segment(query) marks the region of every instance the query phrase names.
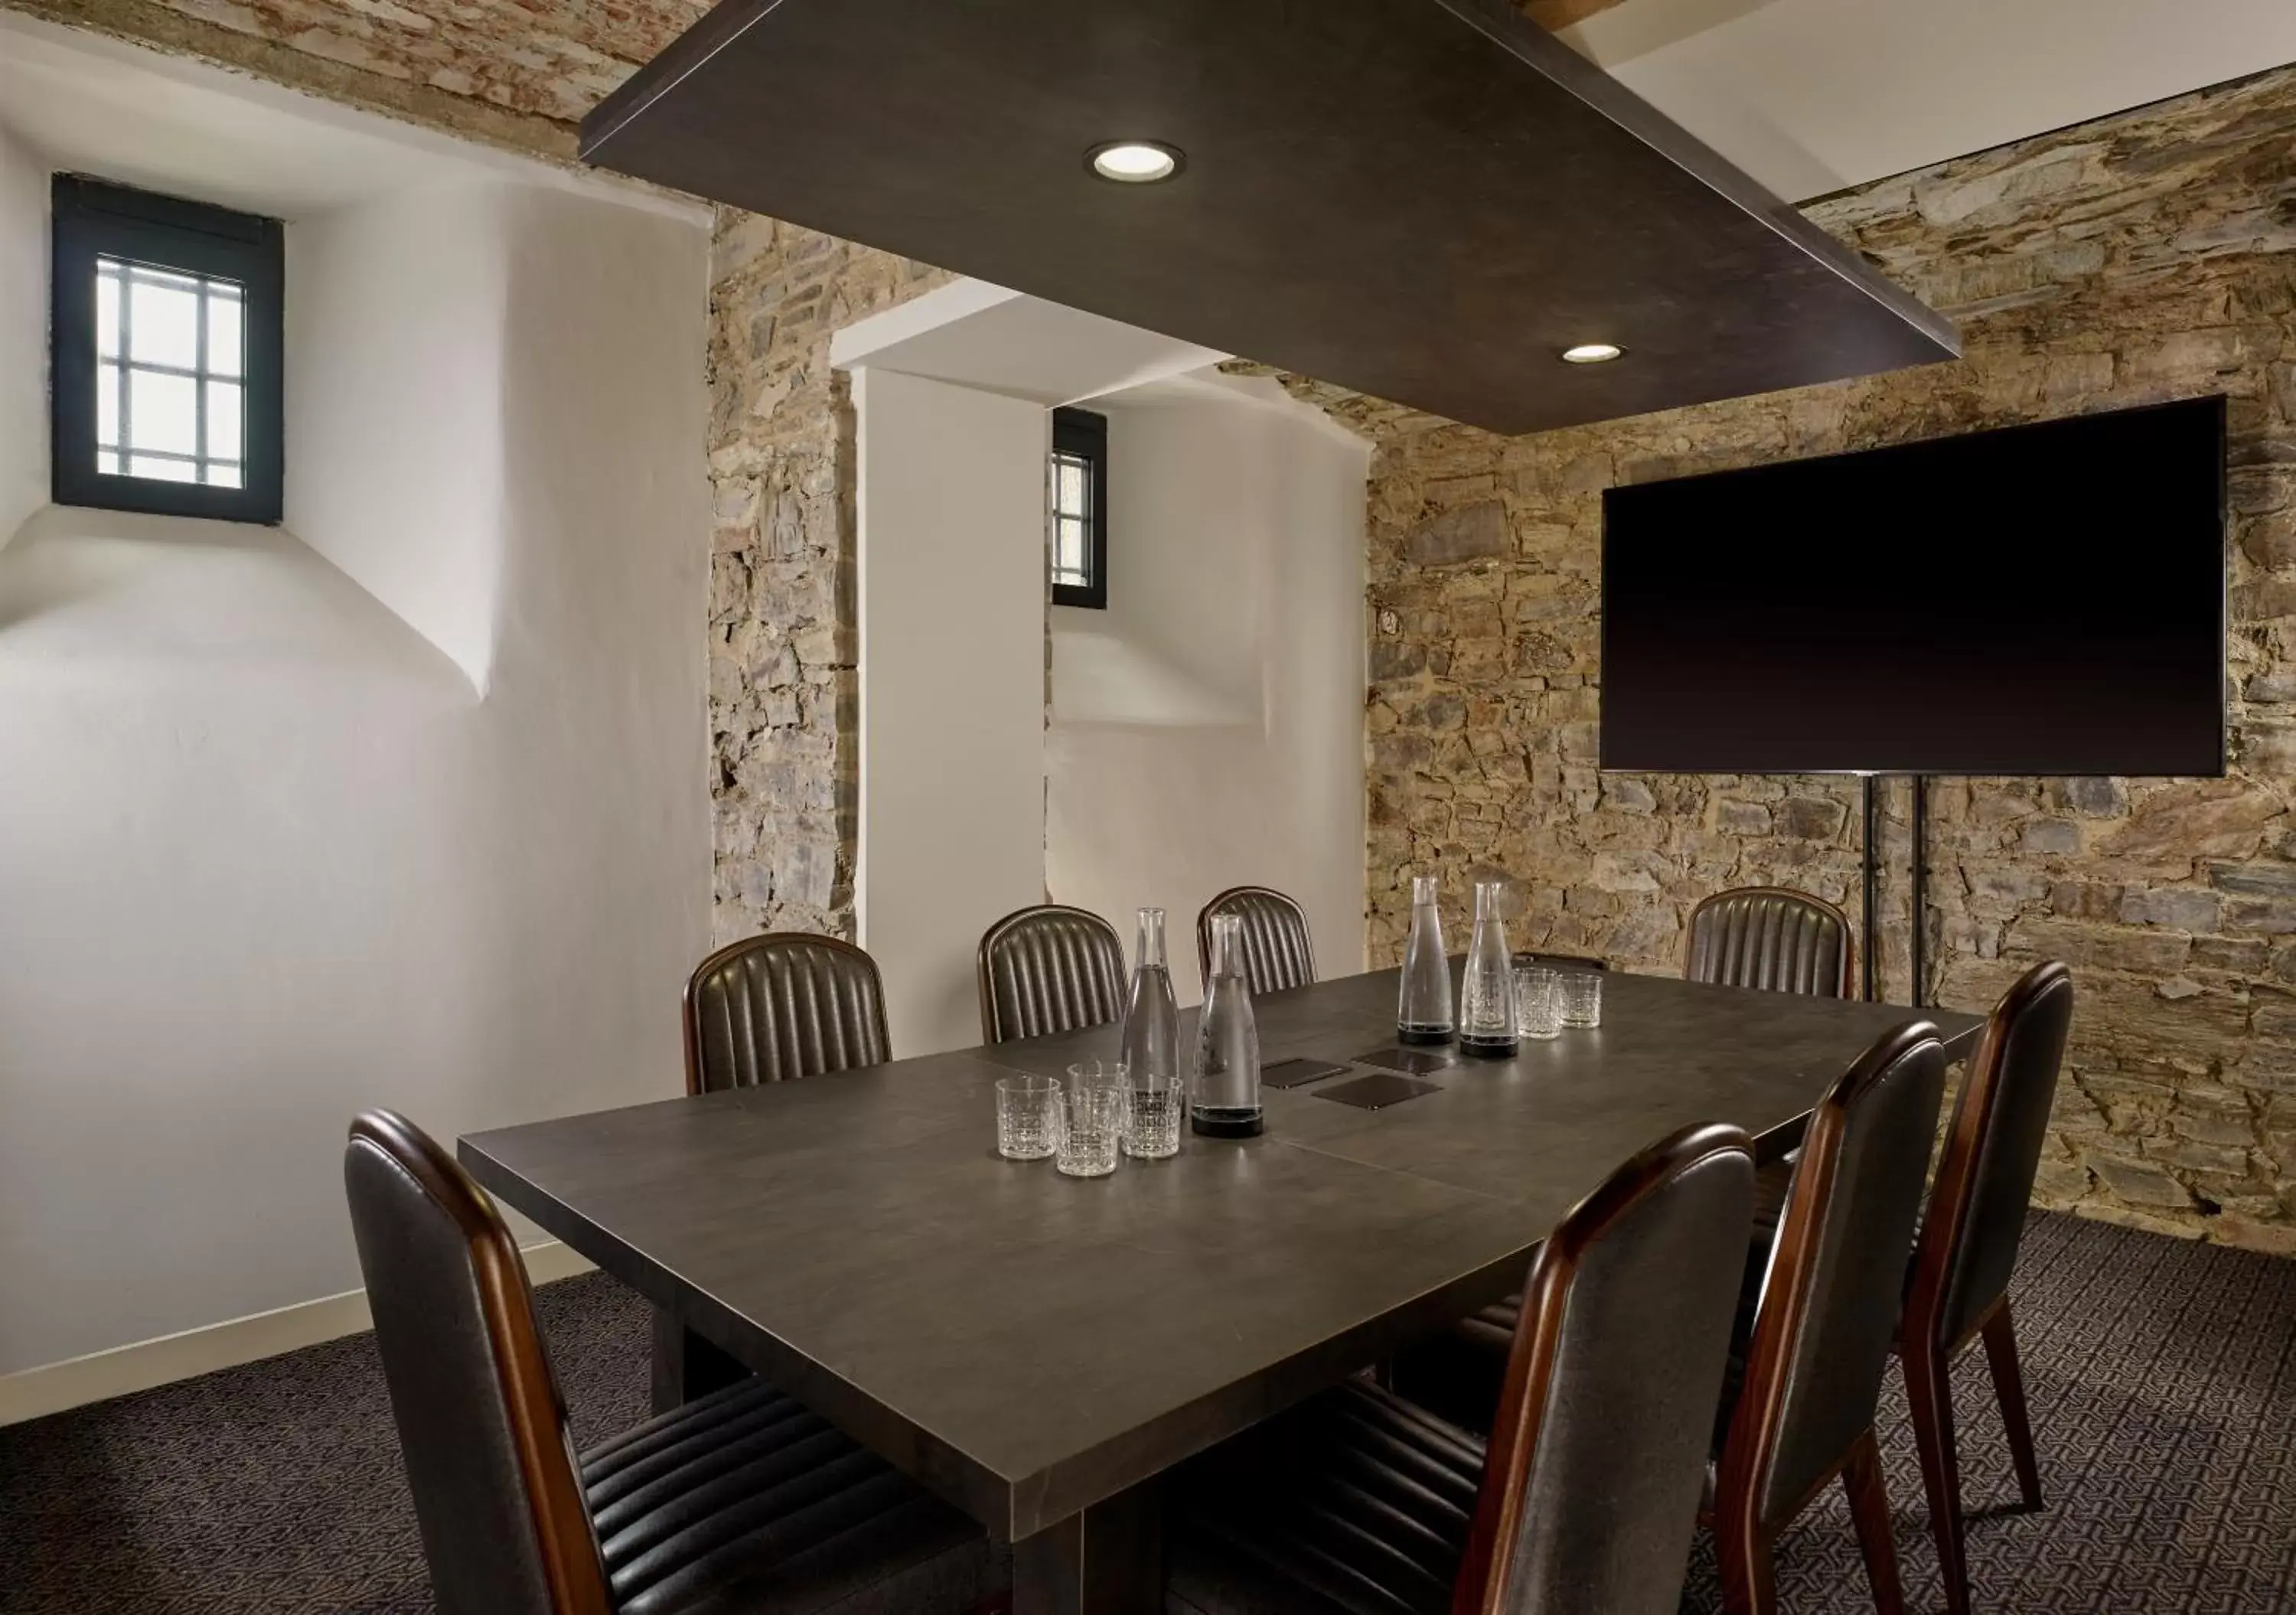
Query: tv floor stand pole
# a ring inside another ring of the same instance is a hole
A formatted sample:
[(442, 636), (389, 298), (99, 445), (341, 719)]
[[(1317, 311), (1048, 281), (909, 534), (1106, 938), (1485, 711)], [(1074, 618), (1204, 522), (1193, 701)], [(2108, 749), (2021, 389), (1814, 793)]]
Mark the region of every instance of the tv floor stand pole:
[(1862, 814), (1861, 857), (1862, 903), (1861, 996), (1868, 1003), (1875, 999), (1879, 846), (1876, 779), (1872, 773), (1860, 775)]
[(1909, 943), (1912, 1005), (1919, 1008), (1925, 1004), (1926, 945), (1925, 862), (1926, 818), (1926, 777), (1916, 774), (1911, 780), (1910, 828)]

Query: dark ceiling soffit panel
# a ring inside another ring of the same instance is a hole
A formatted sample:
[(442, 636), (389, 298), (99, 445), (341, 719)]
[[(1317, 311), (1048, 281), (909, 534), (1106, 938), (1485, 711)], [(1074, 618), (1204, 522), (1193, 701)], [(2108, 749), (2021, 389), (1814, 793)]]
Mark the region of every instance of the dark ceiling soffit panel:
[[(1790, 206), (1499, 0), (725, 0), (585, 119), (581, 156), (603, 166), (1499, 432), (1536, 431), (1949, 359), (1961, 351), (1957, 331)], [(1086, 176), (1081, 155), (1093, 140), (1125, 135), (1171, 137), (1195, 160), (1173, 184), (1120, 188)], [(1558, 364), (1561, 347), (1594, 340), (1620, 341), (1628, 360), (1581, 369)]]
[(1844, 280), (1936, 342), (1940, 360), (1960, 357), (1963, 345), (1957, 326), (1871, 267), (1857, 252), (1627, 88), (1621, 82), (1529, 21), (1509, 0), (1434, 0), (1497, 45), (1749, 214), (1767, 224), (1787, 241), (1836, 270)]

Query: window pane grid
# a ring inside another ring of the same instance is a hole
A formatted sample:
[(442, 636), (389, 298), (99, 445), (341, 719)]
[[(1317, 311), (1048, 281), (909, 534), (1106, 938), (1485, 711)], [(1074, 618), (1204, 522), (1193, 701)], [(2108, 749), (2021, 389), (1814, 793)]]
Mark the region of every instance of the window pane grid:
[(1057, 451), (1052, 460), (1052, 497), (1054, 511), (1053, 582), (1057, 586), (1089, 587), (1090, 529), (1092, 521), (1092, 465), (1088, 458)]
[(99, 256), (96, 259), (97, 410), (95, 465), (101, 473), (231, 488), (243, 485), (243, 288), (237, 283)]

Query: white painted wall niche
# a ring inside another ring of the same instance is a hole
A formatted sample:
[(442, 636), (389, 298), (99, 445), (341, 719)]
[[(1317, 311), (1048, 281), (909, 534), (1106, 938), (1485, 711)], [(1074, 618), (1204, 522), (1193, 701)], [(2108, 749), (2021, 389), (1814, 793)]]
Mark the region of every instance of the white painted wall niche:
[[(1200, 906), (1223, 886), (1255, 881), (1291, 890), (1307, 907), (1323, 970), (1336, 976), (1363, 968), (1365, 885), (1361, 780), (1365, 445), (1268, 382), (1218, 375), (1215, 352), (976, 282), (957, 282), (839, 332), (832, 356), (854, 373), (860, 445), (861, 939), (884, 968), (898, 1055), (976, 1043), (973, 953), (985, 927), (1013, 909), (1049, 898), (1103, 914), (1131, 946), (1137, 906), (1168, 909), (1176, 987), (1185, 1002), (1199, 996), (1191, 928)], [(1045, 547), (1047, 411), (1072, 401), (1108, 414), (1111, 434), (1111, 610), (1047, 607)]]
[(1046, 743), (1047, 884), (1062, 899), (1110, 916), (1131, 947), (1135, 908), (1165, 907), (1176, 990), (1192, 1003), (1200, 985), (1193, 931), (1195, 914), (1217, 891), (1239, 883), (1275, 886), (1306, 908), (1322, 973), (1341, 976), (1365, 968), (1362, 709), (1365, 444), (1267, 381), (1197, 372), (1089, 400), (1110, 421), (1110, 608), (1052, 607), (1052, 716)]

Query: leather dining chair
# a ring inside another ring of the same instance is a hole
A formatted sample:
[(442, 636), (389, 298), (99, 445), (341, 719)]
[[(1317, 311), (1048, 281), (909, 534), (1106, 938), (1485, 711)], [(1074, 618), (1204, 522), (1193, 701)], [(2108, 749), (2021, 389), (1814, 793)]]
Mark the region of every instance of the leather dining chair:
[(862, 949), (840, 939), (810, 933), (775, 932), (746, 939), (709, 954), (695, 969), (684, 992), (683, 1007), (687, 1092), (693, 1094), (791, 1079), (887, 1062), (890, 1056), (882, 980), (874, 962)]
[(1708, 1126), (1681, 1132), (1628, 1161), (1562, 1222), (1534, 1258), (1495, 1428), (1488, 1441), (1365, 1380), (1355, 1380), (1201, 1459), (1168, 1489), (1168, 1610), (1211, 1615), (1673, 1615), (1693, 1536), (1713, 1407), (1721, 1387), (1753, 1193), (1751, 1144), (1737, 1128)]
[(443, 1615), (825, 1615), (900, 1609), (927, 1615), (960, 1615), (998, 1595), (1003, 1572), (981, 1529), (785, 1396), (754, 1380), (652, 1420), (577, 1456), (518, 1250), (493, 1204), (444, 1149), (400, 1116), (378, 1110), (353, 1121), (343, 1167), (353, 1229), (436, 1604)]
[(1127, 987), (1121, 943), (1114, 929), (1097, 914), (1074, 907), (1048, 904), (1024, 908), (1001, 919), (988, 930), (979, 945), (977, 971), (983, 1041), (988, 1045), (1060, 1033), (1111, 1022), (1123, 1017)]
[(1686, 980), (1840, 998), (1849, 996), (1853, 946), (1849, 921), (1841, 909), (1815, 896), (1784, 888), (1752, 887), (1723, 891), (1702, 899), (1691, 912), (1683, 974)]
[[(1723, 891), (1702, 900), (1691, 912), (1683, 974), (1688, 980), (1839, 998), (1850, 996), (1853, 946), (1849, 920), (1840, 908), (1813, 895), (1785, 888), (1750, 887)], [(1758, 1241), (1765, 1245), (1775, 1232), (1795, 1162), (1792, 1154), (1766, 1165), (1758, 1177), (1756, 1220)]]
[(2030, 970), (2009, 988), (1982, 1030), (1955, 1108), (1912, 1264), (1898, 1346), (1950, 1615), (1968, 1615), (1969, 1599), (1949, 1366), (1977, 1340), (1984, 1345), (2025, 1510), (2038, 1511), (2042, 1498), (2007, 1291), (2020, 1242), (2070, 1029), (2074, 997), (2069, 969), (2054, 960)]
[[(863, 949), (840, 939), (811, 933), (776, 932), (750, 937), (712, 952), (697, 965), (684, 991), (682, 1003), (686, 1088), (690, 1096), (749, 1087), (883, 1063), (891, 1059), (883, 992), (878, 967)], [(750, 1379), (750, 1370), (686, 1329), (669, 1310), (657, 1308), (654, 1319), (655, 1407), (665, 1411), (690, 1397)]]
[(1881, 1615), (1895, 1615), (1903, 1607), (1874, 1422), (1882, 1378), (1902, 1311), (1902, 1254), (1912, 1244), (1941, 1101), (1946, 1057), (1935, 1027), (1915, 1021), (1884, 1036), (1853, 1063), (1812, 1112), (1751, 1329), (1718, 1416), (1716, 1464), (1707, 1518), (1716, 1535), (1726, 1608), (1734, 1615), (1762, 1615), (1776, 1608), (1772, 1557), (1774, 1540), (1838, 1475), (1844, 1487)]
[(1270, 888), (1241, 885), (1218, 893), (1200, 912), (1196, 925), (1200, 970), (1209, 982), (1212, 919), (1232, 914), (1241, 920), (1241, 939), (1246, 982), (1254, 996), (1314, 984), (1317, 980), (1309, 928), (1303, 910), (1293, 898)]

